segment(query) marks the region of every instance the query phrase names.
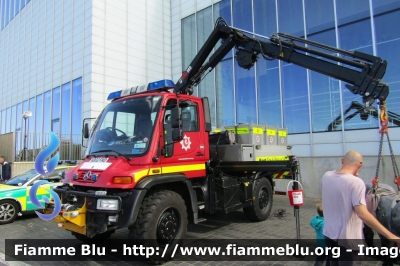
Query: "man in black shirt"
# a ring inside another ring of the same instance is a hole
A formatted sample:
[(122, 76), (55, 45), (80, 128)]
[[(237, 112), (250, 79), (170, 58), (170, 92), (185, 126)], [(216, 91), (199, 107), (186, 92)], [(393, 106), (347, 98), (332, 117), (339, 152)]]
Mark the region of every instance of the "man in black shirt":
[(11, 177), (11, 168), (10, 164), (5, 161), (5, 157), (4, 156), (0, 156), (0, 181), (3, 182), (8, 181)]

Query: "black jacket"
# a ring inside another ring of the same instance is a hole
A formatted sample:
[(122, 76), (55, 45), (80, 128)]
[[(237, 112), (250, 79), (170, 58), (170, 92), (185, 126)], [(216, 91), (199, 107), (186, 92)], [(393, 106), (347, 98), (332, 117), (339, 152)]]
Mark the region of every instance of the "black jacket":
[(1, 163), (3, 164), (0, 164), (2, 168), (2, 173), (1, 171), (2, 175), (1, 176), (2, 180), (9, 180), (11, 177), (11, 165), (9, 163), (5, 162)]

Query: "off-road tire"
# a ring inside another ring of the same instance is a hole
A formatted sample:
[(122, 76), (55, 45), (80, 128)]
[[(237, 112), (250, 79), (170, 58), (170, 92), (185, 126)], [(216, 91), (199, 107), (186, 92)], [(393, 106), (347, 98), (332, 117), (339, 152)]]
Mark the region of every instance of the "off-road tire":
[(11, 200), (3, 200), (1, 201), (0, 202), (0, 225), (11, 223), (17, 218), (18, 214), (18, 213), (20, 209), (18, 205), (15, 201)]
[(180, 242), (186, 235), (188, 222), (187, 217), (187, 209), (184, 201), (178, 193), (168, 190), (163, 190), (152, 193), (145, 197), (142, 203), (135, 223), (129, 227), (129, 238), (133, 240), (135, 244), (155, 247), (159, 247), (161, 251), (167, 243), (171, 247)]
[(247, 218), (251, 221), (258, 222), (263, 221), (267, 219), (271, 211), (273, 202), (273, 192), (271, 184), (266, 178), (258, 178), (255, 182), (253, 193), (255, 198), (253, 202), (255, 205), (243, 208), (243, 210)]
[(110, 238), (111, 236), (115, 231), (109, 231), (107, 232), (95, 235), (93, 238), (90, 238), (85, 235), (79, 234), (80, 233), (71, 232), (75, 237), (75, 238), (84, 242), (94, 240), (105, 240)]

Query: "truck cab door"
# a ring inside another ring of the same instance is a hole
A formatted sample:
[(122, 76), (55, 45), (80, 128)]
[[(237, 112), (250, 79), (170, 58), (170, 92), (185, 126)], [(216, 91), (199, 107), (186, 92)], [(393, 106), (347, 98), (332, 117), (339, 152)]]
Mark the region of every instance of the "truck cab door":
[(206, 156), (205, 145), (205, 132), (201, 132), (199, 120), (199, 108), (197, 103), (189, 101), (185, 101), (180, 108), (180, 114), (182, 135), (182, 139), (177, 141), (173, 140), (172, 135), (174, 130), (172, 121), (172, 112), (166, 108), (164, 115), (164, 153), (160, 160), (162, 169), (162, 173), (184, 173), (187, 177), (204, 176), (205, 174), (205, 160)]

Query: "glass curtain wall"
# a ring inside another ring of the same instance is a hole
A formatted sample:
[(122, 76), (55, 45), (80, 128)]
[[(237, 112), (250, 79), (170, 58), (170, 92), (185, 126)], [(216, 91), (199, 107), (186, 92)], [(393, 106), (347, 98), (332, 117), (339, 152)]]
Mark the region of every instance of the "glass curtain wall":
[[(237, 65), (236, 56), (235, 57), (235, 78), (236, 108), (236, 119), (237, 123), (248, 123), (250, 122), (257, 123), (257, 112), (255, 80), (255, 67), (248, 70), (241, 68)], [(253, 32), (252, 11), (252, 1), (233, 0), (232, 3), (233, 7), (232, 8), (234, 16), (232, 17), (234, 27), (242, 29), (249, 32)]]
[(388, 112), (389, 126), (399, 126), (400, 116), (400, 105), (398, 104), (400, 101), (400, 72), (399, 68), (400, 62), (400, 50), (397, 48), (400, 47), (400, 31), (395, 25), (399, 25), (400, 21), (400, 1), (389, 0), (385, 1), (381, 1), (373, 0), (374, 25), (374, 29), (376, 44), (376, 54), (388, 60), (388, 66), (383, 80), (390, 86), (390, 95), (387, 101), (387, 108), (390, 113)]
[[(257, 102), (259, 123), (265, 123), (269, 125), (277, 125), (281, 126), (282, 122), (281, 110), (282, 108), (281, 104), (280, 83), (279, 78), (280, 74), (279, 69), (279, 62), (276, 60), (272, 61), (260, 59), (257, 63), (256, 67), (257, 87)], [(269, 36), (277, 32), (276, 1), (253, 0), (254, 10), (254, 33), (265, 36)], [(266, 37), (260, 39), (267, 41)], [(267, 16), (264, 14), (270, 14)]]
[[(197, 18), (197, 53), (204, 44), (211, 33), (213, 29), (212, 16), (212, 6), (201, 11), (196, 14)], [(206, 96), (209, 100), (210, 108), (214, 108), (211, 113), (211, 119), (215, 122), (215, 101), (214, 78), (214, 71), (213, 71), (207, 75), (198, 86), (198, 96), (202, 97)], [(205, 60), (208, 61), (209, 57)], [(186, 65), (184, 68), (188, 67)]]
[[(312, 71), (308, 71), (309, 77), (308, 83), (310, 92), (312, 125), (312, 132), (335, 131), (342, 129), (341, 114), (341, 99), (340, 94), (339, 81), (324, 75)], [(333, 0), (325, 0), (319, 1), (305, 0), (305, 13), (307, 38), (312, 41), (320, 42), (336, 48), (335, 20)]]
[(43, 94), (41, 94), (36, 96), (36, 123), (35, 128), (36, 142), (35, 147), (42, 147), (42, 143), (41, 138), (36, 134), (43, 132)]
[(7, 133), (11, 131), (11, 123), (10, 125), (11, 119), (10, 118), (11, 116), (11, 108), (7, 108), (6, 111), (6, 119), (10, 119), (8, 122), (7, 120), (6, 122), (6, 126), (5, 124), (6, 128), (5, 126), (6, 130), (5, 133)]
[[(358, 0), (351, 1), (343, 0), (298, 1), (284, 0), (275, 1), (257, 0), (222, 0), (222, 1), (182, 19), (182, 62), (184, 71), (211, 31), (217, 18), (221, 16), (231, 25), (247, 32), (257, 34), (257, 38), (267, 38), (278, 31), (351, 51), (355, 50), (380, 56), (389, 62), (384, 80), (390, 87), (390, 94), (387, 100), (390, 126), (400, 126), (400, 107), (398, 103), (400, 96), (400, 53), (398, 48), (400, 44), (400, 31), (393, 30), (393, 25), (400, 23), (400, 0), (370, 1)], [(372, 113), (367, 116), (360, 115), (361, 96), (352, 94), (340, 81), (295, 65), (276, 60), (268, 61), (260, 57), (255, 67), (248, 71), (239, 68), (231, 52), (216, 67), (199, 86), (198, 96), (209, 96), (212, 116), (212, 125), (218, 128), (224, 125), (253, 122), (260, 124), (264, 123), (288, 128), (290, 134), (378, 128), (379, 124), (377, 116)]]
[[(221, 63), (216, 66), (215, 71), (215, 106), (210, 106), (211, 112), (215, 111), (215, 119), (212, 120), (212, 125), (220, 128), (224, 125), (233, 125), (235, 122), (235, 98), (233, 77), (233, 63), (232, 59), (233, 53), (231, 52), (226, 55)], [(213, 6), (213, 17), (212, 24), (220, 17), (223, 17), (228, 24), (228, 25), (232, 25), (230, 1), (222, 1)], [(217, 49), (221, 44), (220, 42), (216, 46)]]
[[(308, 97), (307, 74), (307, 70), (296, 65), (284, 62), (280, 62), (281, 68), (281, 76), (283, 101), (284, 125), (290, 133), (308, 133), (310, 130)], [(297, 1), (283, 0), (278, 2), (277, 10), (278, 8), (278, 31), (292, 35), (302, 37), (304, 37), (304, 21), (303, 12), (298, 12), (303, 10), (302, 1)]]
[(1, 20), (0, 27), (1, 25), (1, 30), (10, 23), (13, 19), (25, 6), (31, 0), (1, 0), (0, 3), (0, 7), (1, 11), (0, 12), (1, 16)]
[(28, 124), (27, 132), (30, 132), (30, 136), (28, 138), (27, 148), (32, 149), (33, 147), (33, 141), (34, 136), (31, 134), (34, 132), (35, 128), (36, 113), (35, 112), (36, 101), (35, 97), (33, 97), (29, 99), (29, 111), (33, 112), (32, 113), (32, 116), (27, 119), (27, 126)]
[[(78, 78), (61, 86), (45, 92), (13, 106), (0, 111), (0, 134), (12, 132), (17, 132), (16, 139), (16, 150), (18, 154), (23, 148), (24, 135), (27, 131), (27, 149), (40, 149), (49, 144), (49, 132), (51, 131), (60, 137), (62, 143), (72, 143), (78, 145), (81, 141), (82, 113), (82, 78)], [(26, 111), (31, 111), (33, 116), (27, 117), (25, 129), (25, 121), (21, 115)]]
[[(373, 54), (373, 48), (371, 22), (369, 7), (369, 1), (358, 0), (354, 1), (336, 0), (338, 31), (339, 48), (352, 51), (357, 50), (366, 53)], [(345, 88), (345, 84), (341, 82), (343, 94), (343, 109), (345, 113), (344, 125), (345, 129), (357, 129), (378, 127), (379, 121), (371, 116), (364, 120), (360, 115), (356, 115), (351, 119), (347, 121), (346, 117), (354, 115), (358, 110), (353, 107), (357, 104), (363, 104), (361, 95), (355, 95)]]
[(71, 103), (71, 128), (72, 140), (74, 144), (79, 144), (81, 141), (80, 137), (82, 130), (82, 78), (78, 78), (80, 79), (73, 80), (72, 83), (72, 99), (73, 99)]

